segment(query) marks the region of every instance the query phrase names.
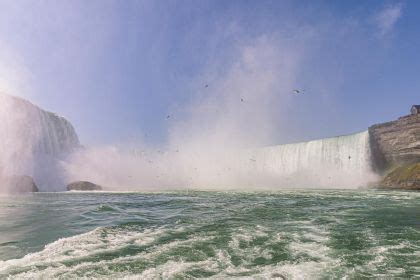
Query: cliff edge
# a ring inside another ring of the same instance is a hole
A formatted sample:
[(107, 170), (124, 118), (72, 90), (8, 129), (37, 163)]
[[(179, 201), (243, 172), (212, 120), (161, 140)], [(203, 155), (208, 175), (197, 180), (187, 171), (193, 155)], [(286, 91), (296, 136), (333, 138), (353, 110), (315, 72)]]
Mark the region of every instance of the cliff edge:
[(420, 162), (420, 114), (414, 114), (402, 117), (395, 121), (378, 124), (369, 127), (370, 142), (374, 168), (378, 173), (383, 173), (387, 170), (394, 167)]
[(410, 115), (404, 116), (394, 121), (374, 125), (369, 128), (370, 144), (372, 156), (372, 161), (373, 169), (378, 173), (383, 176), (378, 185), (383, 188), (420, 189), (420, 113), (413, 113)]

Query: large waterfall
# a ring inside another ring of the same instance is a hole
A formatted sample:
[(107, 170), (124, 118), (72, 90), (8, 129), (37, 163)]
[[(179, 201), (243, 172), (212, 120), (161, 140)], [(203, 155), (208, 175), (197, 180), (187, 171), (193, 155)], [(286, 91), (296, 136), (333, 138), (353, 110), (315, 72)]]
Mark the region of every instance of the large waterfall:
[(74, 129), (70, 123), (62, 117), (56, 115), (41, 109), (29, 102), (20, 98), (11, 96), (4, 94), (0, 94), (0, 166), (1, 176), (20, 175), (28, 175), (33, 177), (41, 189), (53, 190), (62, 187), (60, 165), (58, 164), (60, 159), (79, 146), (79, 141)]
[(368, 131), (342, 136), (329, 138), (299, 143), (274, 146), (250, 150), (248, 154), (249, 159), (247, 163), (248, 167), (273, 178), (287, 186), (317, 187), (336, 186), (361, 186), (376, 178), (372, 170), (371, 155)]
[[(185, 147), (179, 151), (166, 153), (160, 152), (131, 157), (127, 157), (122, 154), (79, 149), (79, 153), (72, 153), (79, 145), (78, 136), (70, 123), (60, 116), (43, 110), (23, 99), (0, 94), (0, 177), (15, 175), (31, 175), (41, 190), (63, 190), (68, 180), (92, 180), (98, 183), (136, 188), (140, 186), (154, 186), (158, 188), (164, 188), (168, 186), (183, 187), (217, 187), (223, 189), (260, 188), (331, 187), (351, 187), (364, 186), (376, 178), (372, 168), (369, 135), (368, 131), (349, 135), (298, 143), (251, 149), (231, 149), (223, 147), (189, 150)], [(65, 160), (70, 153), (73, 158)]]
[(346, 188), (365, 187), (368, 183), (376, 180), (376, 176), (372, 169), (369, 133), (367, 131), (349, 135), (316, 140), (298, 143), (246, 149), (222, 147), (209, 147), (203, 152), (194, 150), (187, 154), (180, 153), (169, 159), (177, 165), (171, 164), (163, 165), (164, 174), (173, 174), (169, 177), (182, 176), (186, 185), (201, 188), (231, 189), (274, 190), (284, 188)]

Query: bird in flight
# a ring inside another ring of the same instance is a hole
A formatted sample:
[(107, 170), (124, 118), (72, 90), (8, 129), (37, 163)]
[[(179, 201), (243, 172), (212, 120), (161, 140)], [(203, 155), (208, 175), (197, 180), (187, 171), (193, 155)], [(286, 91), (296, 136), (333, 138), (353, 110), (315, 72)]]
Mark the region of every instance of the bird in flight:
[(208, 88), (208, 84), (204, 84), (206, 85), (203, 87)]
[(167, 114), (166, 119), (168, 119), (172, 116), (170, 115), (168, 115)]
[(294, 89), (293, 89), (292, 93), (297, 94), (303, 94), (304, 92), (304, 90)]
[(244, 102), (244, 100), (245, 99), (241, 98), (241, 102)]

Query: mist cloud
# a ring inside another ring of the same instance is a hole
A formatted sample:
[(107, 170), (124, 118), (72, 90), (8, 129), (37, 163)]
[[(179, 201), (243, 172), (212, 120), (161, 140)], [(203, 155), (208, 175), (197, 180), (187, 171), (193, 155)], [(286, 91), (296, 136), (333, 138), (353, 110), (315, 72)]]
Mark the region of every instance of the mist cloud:
[[(65, 165), (70, 180), (90, 180), (96, 183), (102, 184), (111, 190), (118, 190), (201, 189), (260, 189), (298, 186), (303, 187), (319, 187), (356, 186), (374, 178), (369, 174), (354, 174), (350, 171), (340, 171), (332, 164), (312, 166), (309, 170), (300, 170), (299, 174), (272, 169), (271, 165), (275, 162), (262, 158), (263, 151), (258, 148), (273, 142), (282, 134), (288, 133), (287, 111), (300, 69), (304, 60), (307, 37), (282, 38), (277, 35), (265, 35), (235, 46), (235, 55), (228, 61), (217, 61), (206, 68), (217, 72), (199, 74), (192, 84), (200, 84), (202, 89), (198, 90), (190, 102), (174, 112), (168, 131), (168, 144), (161, 150), (152, 149), (143, 144), (130, 151), (123, 151), (115, 147), (87, 148), (76, 153)], [(287, 164), (296, 160), (284, 158), (282, 163), (277, 161), (278, 168), (284, 169)], [(204, 77), (211, 77), (211, 82), (204, 86)]]
[(380, 35), (383, 36), (392, 31), (394, 27), (402, 15), (402, 10), (403, 6), (402, 3), (398, 3), (394, 4), (385, 6), (376, 14), (374, 18), (375, 22), (376, 23), (379, 30)]

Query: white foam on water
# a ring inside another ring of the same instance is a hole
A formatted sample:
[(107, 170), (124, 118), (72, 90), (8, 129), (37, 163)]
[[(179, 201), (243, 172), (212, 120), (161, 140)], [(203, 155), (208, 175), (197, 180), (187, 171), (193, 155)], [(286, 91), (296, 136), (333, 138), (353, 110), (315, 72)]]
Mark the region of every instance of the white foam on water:
[[(203, 255), (203, 259), (195, 262), (182, 260), (183, 256), (178, 256), (177, 260), (168, 258), (166, 262), (155, 267), (146, 267), (141, 273), (123, 269), (117, 272), (109, 269), (109, 265), (121, 265), (141, 261), (153, 261), (161, 256), (169, 253), (174, 249), (182, 247), (191, 247), (199, 242), (211, 241), (214, 237), (211, 233), (207, 236), (193, 235), (185, 240), (173, 240), (164, 244), (153, 243), (158, 238), (175, 231), (183, 232), (186, 228), (169, 229), (165, 228), (148, 229), (140, 232), (133, 230), (105, 229), (99, 228), (87, 233), (60, 239), (45, 246), (42, 251), (29, 254), (20, 259), (9, 260), (0, 262), (0, 275), (9, 275), (14, 278), (32, 278), (82, 277), (117, 278), (135, 279), (137, 277), (144, 279), (167, 278), (172, 275), (184, 273), (194, 268), (199, 268), (216, 273), (215, 277), (231, 277), (245, 273), (261, 275), (268, 275), (272, 273), (286, 273), (294, 276), (292, 267), (296, 267), (301, 275), (303, 270), (311, 270), (311, 263), (303, 264), (284, 264), (279, 267), (264, 266), (254, 268), (250, 266), (252, 260), (258, 257), (271, 258), (270, 250), (265, 246), (248, 246), (242, 250), (239, 246), (240, 241), (250, 242), (256, 237), (264, 237), (268, 235), (266, 228), (259, 226), (251, 230), (240, 229), (232, 234), (232, 239), (227, 249), (216, 249), (216, 255), (209, 258)], [(97, 261), (94, 256), (99, 254), (110, 253), (119, 250), (130, 244), (151, 245), (149, 249), (134, 255), (120, 256), (113, 259)], [(231, 261), (231, 257), (228, 251), (232, 251), (236, 255), (240, 256), (242, 260), (241, 265), (235, 266)], [(274, 233), (272, 243), (279, 235)], [(293, 245), (299, 250), (299, 246)], [(312, 248), (317, 251), (320, 248)], [(72, 265), (66, 262), (74, 262)], [(255, 232), (255, 237), (251, 234)]]
[[(43, 250), (39, 252), (29, 254), (20, 259), (9, 260), (0, 262), (0, 275), (13, 275), (13, 277), (30, 279), (35, 278), (52, 278), (64, 276), (73, 277), (82, 275), (88, 277), (98, 277), (103, 278), (109, 276), (110, 278), (121, 277), (129, 277), (131, 273), (129, 271), (123, 272), (118, 272), (107, 269), (108, 265), (131, 263), (139, 260), (144, 261), (153, 260), (162, 255), (182, 246), (190, 246), (194, 243), (208, 241), (213, 237), (192, 236), (186, 240), (177, 240), (171, 241), (165, 244), (153, 244), (157, 238), (161, 237), (168, 233), (181, 232), (187, 228), (181, 227), (174, 229), (163, 228), (147, 229), (140, 232), (133, 230), (105, 229), (99, 228), (87, 233), (60, 239), (45, 246)], [(200, 266), (201, 262), (180, 262), (169, 261), (154, 268), (148, 268), (140, 274), (135, 275), (144, 278), (150, 278), (163, 277), (186, 270), (190, 267), (195, 266)], [(96, 261), (95, 256), (108, 253), (116, 252), (131, 244), (134, 244), (143, 246), (150, 245), (150, 249), (132, 256), (125, 256), (119, 257), (109, 260)], [(95, 271), (96, 268), (104, 272), (97, 275), (85, 275), (91, 271)], [(76, 265), (65, 265), (69, 262), (75, 261)], [(209, 263), (205, 263), (205, 267), (208, 267)]]
[(125, 279), (168, 279), (173, 277), (173, 276), (189, 270), (196, 267), (209, 267), (213, 264), (209, 261), (193, 262), (182, 262), (169, 261), (165, 263), (156, 267), (151, 268), (147, 269), (140, 274), (135, 274), (137, 275), (122, 277)]
[[(226, 246), (211, 243), (219, 236), (217, 231), (195, 232), (193, 226), (158, 227), (151, 229), (141, 229), (132, 227), (99, 228), (87, 233), (60, 239), (45, 246), (42, 251), (29, 254), (20, 259), (9, 260), (0, 262), (0, 277), (8, 275), (12, 278), (24, 279), (79, 278), (125, 279), (148, 279), (180, 277), (191, 277), (190, 272), (196, 270), (206, 271), (216, 279), (235, 278), (269, 278), (306, 279), (321, 278), (338, 268), (338, 275), (356, 276), (359, 271), (366, 271), (374, 275), (381, 275), (376, 272), (375, 266), (382, 264), (387, 254), (413, 246), (405, 241), (400, 244), (387, 246), (375, 246), (367, 254), (378, 256), (374, 260), (360, 267), (350, 268), (340, 268), (343, 264), (341, 259), (332, 257), (335, 253), (328, 245), (330, 233), (326, 228), (316, 225), (311, 221), (301, 220), (288, 225), (288, 229), (278, 231), (259, 225), (255, 226), (234, 228), (228, 233)], [(284, 244), (285, 252), (291, 257), (275, 263), (270, 263), (278, 243)], [(144, 250), (125, 255), (122, 253), (127, 246), (144, 246)], [(209, 255), (199, 249), (201, 243), (207, 244), (215, 253)], [(386, 271), (392, 275), (398, 275), (402, 273), (398, 268), (391, 268)], [(268, 260), (265, 264), (255, 264), (257, 258)], [(187, 255), (179, 254), (179, 250), (189, 250)], [(102, 258), (103, 255), (111, 254), (111, 258)], [(182, 238), (176, 237), (185, 233)]]
[[(164, 232), (164, 229), (158, 228), (153, 230), (147, 229), (142, 232), (130, 231), (119, 232), (111, 229), (106, 231), (102, 228), (98, 228), (90, 232), (66, 238), (60, 239), (45, 246), (43, 250), (39, 252), (29, 254), (20, 259), (9, 260), (0, 262), (0, 274), (6, 274), (11, 270), (23, 268), (28, 269), (34, 273), (40, 272), (41, 274), (48, 272), (53, 267), (62, 267), (63, 262), (84, 258), (117, 250), (131, 244), (146, 245), (150, 244), (160, 235)], [(49, 266), (45, 271), (37, 271), (36, 266), (42, 267)]]
[[(420, 247), (416, 246), (405, 240), (398, 244), (392, 245), (386, 245), (378, 246), (374, 247), (367, 252), (371, 255), (376, 256), (372, 261), (370, 261), (365, 265), (356, 268), (359, 270), (364, 271), (376, 271), (379, 266), (383, 267), (386, 271), (385, 275), (392, 275), (396, 274), (397, 275), (401, 273), (400, 269), (392, 268), (386, 268), (387, 261), (391, 258), (406, 256), (410, 257), (414, 260), (417, 260), (418, 264), (420, 264), (418, 257), (420, 253)], [(414, 249), (414, 253), (403, 253), (400, 251), (404, 251), (404, 249)]]

